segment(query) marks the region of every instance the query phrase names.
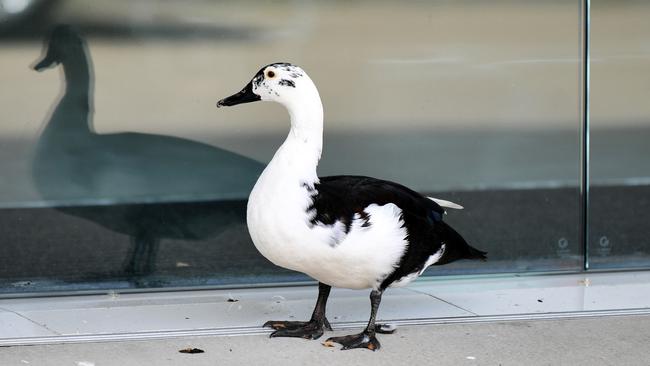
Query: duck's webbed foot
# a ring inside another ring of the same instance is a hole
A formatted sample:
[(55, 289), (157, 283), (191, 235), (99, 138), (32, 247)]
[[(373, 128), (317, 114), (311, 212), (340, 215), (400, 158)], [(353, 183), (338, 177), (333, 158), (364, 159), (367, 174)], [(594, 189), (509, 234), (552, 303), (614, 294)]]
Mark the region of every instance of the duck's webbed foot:
[(374, 334), (366, 331), (358, 334), (336, 337), (332, 337), (326, 340), (325, 345), (332, 342), (341, 344), (343, 347), (340, 349), (345, 350), (359, 348), (365, 348), (374, 351), (378, 350), (380, 347), (380, 343), (377, 339)]
[(269, 327), (276, 330), (269, 337), (295, 337), (307, 339), (317, 339), (321, 337), (325, 330), (333, 330), (325, 315), (326, 311), (326, 304), (331, 288), (330, 286), (323, 283), (319, 283), (319, 292), (317, 302), (310, 321), (305, 322), (297, 321), (268, 321), (262, 327)]
[(345, 336), (335, 337), (328, 338), (324, 344), (326, 346), (332, 346), (332, 342), (342, 344), (342, 350), (357, 349), (355, 348), (368, 349), (374, 351), (380, 349), (380, 344), (375, 335), (377, 333), (391, 333), (395, 331), (395, 327), (385, 324), (376, 324), (376, 315), (382, 297), (383, 289), (373, 290), (370, 295), (371, 305), (371, 315), (366, 329), (362, 333)]
[(324, 316), (322, 319), (313, 319), (307, 322), (295, 321), (268, 321), (262, 326), (275, 329), (275, 332), (271, 333), (270, 337), (295, 337), (314, 340), (320, 338), (323, 334), (325, 330), (332, 330), (330, 323)]

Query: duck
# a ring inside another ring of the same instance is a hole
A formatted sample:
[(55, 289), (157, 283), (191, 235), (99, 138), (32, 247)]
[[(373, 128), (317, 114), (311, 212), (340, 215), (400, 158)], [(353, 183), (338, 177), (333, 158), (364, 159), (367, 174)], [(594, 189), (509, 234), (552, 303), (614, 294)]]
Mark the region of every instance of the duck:
[(486, 260), (487, 253), (470, 246), (461, 235), (443, 220), (446, 208), (463, 208), (453, 202), (424, 196), (398, 183), (371, 177), (347, 175), (318, 177), (317, 170), (323, 147), (324, 118), (322, 101), (314, 82), (301, 67), (285, 62), (278, 62), (262, 67), (242, 90), (217, 102), (217, 107), (227, 107), (258, 101), (279, 102), (289, 112), (290, 132), (254, 185), (247, 204), (247, 224), (252, 241), (259, 252), (276, 265), (306, 274), (318, 281), (318, 296), (310, 321), (268, 321), (263, 325), (274, 330), (270, 337), (295, 337), (317, 339), (332, 328), (326, 316), (326, 305), (332, 287), (361, 290), (370, 289), (370, 318), (364, 330), (356, 334), (327, 338), (325, 345), (341, 344), (343, 350), (361, 348), (375, 351), (381, 348), (376, 333), (393, 333), (394, 326), (375, 322), (383, 293), (390, 287), (406, 286), (432, 265), (442, 265), (461, 259)]
[(245, 200), (264, 167), (261, 162), (219, 147), (178, 137), (136, 132), (98, 133), (93, 128), (94, 109), (93, 104), (94, 76), (91, 56), (84, 38), (76, 27), (61, 23), (54, 27), (45, 40), (43, 56), (31, 66), (40, 72), (62, 65), (64, 84), (63, 94), (55, 101), (36, 144), (32, 165), (32, 176), (38, 192), (45, 203), (63, 213), (90, 221), (110, 230), (128, 235), (132, 241), (121, 272), (130, 277), (144, 277), (155, 271), (156, 253), (162, 239), (204, 240), (236, 225), (245, 226)]

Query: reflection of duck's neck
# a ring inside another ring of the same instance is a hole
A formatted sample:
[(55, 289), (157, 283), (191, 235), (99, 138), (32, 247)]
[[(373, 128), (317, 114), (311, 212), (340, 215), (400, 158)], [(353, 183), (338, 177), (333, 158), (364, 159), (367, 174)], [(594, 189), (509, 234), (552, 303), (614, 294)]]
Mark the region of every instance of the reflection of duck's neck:
[(86, 134), (93, 133), (91, 128), (92, 110), (92, 67), (90, 58), (85, 48), (80, 48), (79, 51), (71, 55), (61, 62), (64, 72), (65, 91), (57, 106), (45, 131), (54, 131), (68, 135), (73, 134)]

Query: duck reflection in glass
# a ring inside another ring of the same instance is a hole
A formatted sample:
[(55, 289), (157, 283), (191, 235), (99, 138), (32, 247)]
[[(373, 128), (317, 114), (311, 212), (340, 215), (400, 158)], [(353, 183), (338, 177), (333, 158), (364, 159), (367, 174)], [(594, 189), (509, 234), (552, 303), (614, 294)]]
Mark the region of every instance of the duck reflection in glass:
[[(245, 224), (244, 203), (239, 207), (231, 202), (245, 200), (263, 168), (261, 163), (238, 154), (210, 145), (176, 137), (130, 132), (107, 134), (98, 134), (92, 129), (93, 107), (93, 72), (91, 59), (85, 41), (73, 27), (59, 24), (45, 43), (46, 50), (42, 59), (34, 65), (34, 69), (41, 71), (59, 64), (63, 67), (65, 88), (47, 120), (37, 145), (33, 165), (33, 175), (37, 189), (48, 204), (65, 213), (90, 220), (111, 230), (130, 235), (132, 247), (123, 270), (130, 275), (148, 275), (154, 270), (155, 256), (160, 240), (168, 238), (201, 240), (215, 235), (235, 223)], [(159, 203), (196, 201), (196, 205), (172, 205)], [(198, 204), (212, 201), (217, 204)]]

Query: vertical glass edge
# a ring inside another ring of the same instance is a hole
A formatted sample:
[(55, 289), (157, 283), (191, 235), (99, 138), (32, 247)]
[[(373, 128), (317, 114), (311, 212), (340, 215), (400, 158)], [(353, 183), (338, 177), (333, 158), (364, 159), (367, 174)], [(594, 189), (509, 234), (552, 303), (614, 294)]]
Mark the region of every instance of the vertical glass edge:
[(589, 257), (589, 176), (589, 160), (590, 156), (589, 141), (590, 128), (589, 117), (590, 106), (589, 102), (590, 98), (590, 9), (590, 0), (583, 0), (582, 5), (582, 40), (582, 81), (581, 116), (580, 167), (580, 227), (581, 241), (583, 248), (583, 268), (586, 272), (590, 266)]

